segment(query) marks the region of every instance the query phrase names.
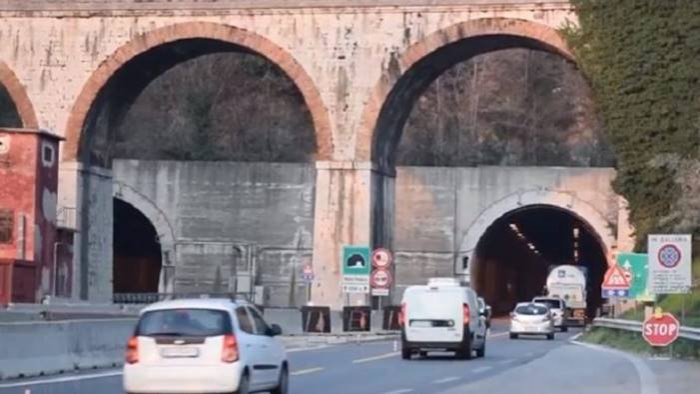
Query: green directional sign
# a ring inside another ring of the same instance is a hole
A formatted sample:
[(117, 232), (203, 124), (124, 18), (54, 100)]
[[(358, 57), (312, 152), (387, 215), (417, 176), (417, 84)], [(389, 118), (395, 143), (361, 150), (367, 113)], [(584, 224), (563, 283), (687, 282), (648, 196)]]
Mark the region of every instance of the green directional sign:
[(370, 249), (368, 246), (360, 246), (346, 245), (343, 247), (342, 258), (342, 271), (343, 275), (360, 275), (369, 276), (371, 270)]
[(619, 253), (617, 256), (617, 263), (621, 268), (629, 273), (629, 278), (631, 282), (628, 298), (635, 299), (639, 301), (653, 301), (654, 297), (649, 293), (647, 285), (649, 268), (648, 267), (648, 258), (647, 254), (633, 253)]

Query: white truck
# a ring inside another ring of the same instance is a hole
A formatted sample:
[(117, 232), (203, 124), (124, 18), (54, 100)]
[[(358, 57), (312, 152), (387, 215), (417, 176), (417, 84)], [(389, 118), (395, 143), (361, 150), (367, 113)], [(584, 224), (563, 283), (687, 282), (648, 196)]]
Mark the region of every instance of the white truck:
[(557, 298), (564, 300), (567, 308), (566, 315), (566, 325), (585, 325), (586, 320), (587, 296), (586, 290), (587, 278), (587, 272), (586, 267), (570, 265), (559, 265), (550, 267), (550, 271), (546, 281), (546, 294), (548, 297)]

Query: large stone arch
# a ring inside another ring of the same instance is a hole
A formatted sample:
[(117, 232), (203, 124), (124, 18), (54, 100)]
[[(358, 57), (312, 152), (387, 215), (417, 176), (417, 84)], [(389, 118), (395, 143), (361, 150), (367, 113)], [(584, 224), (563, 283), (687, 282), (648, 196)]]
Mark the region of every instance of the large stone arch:
[(152, 224), (156, 230), (161, 248), (162, 260), (162, 265), (161, 276), (159, 282), (159, 292), (166, 292), (172, 290), (172, 283), (173, 275), (168, 274), (176, 267), (176, 237), (174, 228), (166, 215), (152, 200), (140, 193), (133, 187), (125, 183), (114, 180), (113, 197), (121, 200), (131, 205), (142, 213)]
[(4, 86), (14, 103), (17, 111), (22, 122), (22, 126), (26, 128), (38, 129), (38, 122), (35, 111), (24, 86), (19, 80), (16, 75), (4, 62), (0, 61), (0, 83)]
[(560, 209), (576, 217), (586, 224), (598, 238), (601, 247), (607, 255), (611, 249), (616, 246), (616, 235), (605, 214), (589, 203), (579, 198), (572, 192), (557, 191), (542, 189), (533, 189), (510, 194), (496, 201), (481, 211), (468, 227), (467, 233), (463, 236), (460, 246), (460, 253), (470, 255), (474, 253), (478, 243), (482, 236), (495, 221), (511, 212), (529, 207), (551, 207)]
[[(385, 107), (392, 95), (415, 95), (420, 88), (406, 88), (407, 92), (396, 92), (397, 88), (410, 72), (445, 48), (471, 38), (502, 36), (507, 36), (517, 40), (527, 40), (537, 44), (532, 46), (557, 54), (573, 62), (574, 57), (565, 40), (556, 30), (548, 26), (527, 20), (504, 18), (483, 18), (462, 22), (434, 32), (408, 48), (405, 52), (391, 57), (369, 97), (362, 116), (356, 139), (355, 156), (357, 160), (366, 161), (371, 160), (379, 164), (380, 169), (387, 167), (381, 152), (377, 152), (376, 141), (381, 130), (379, 123), (385, 111), (394, 111)], [(429, 85), (431, 81), (423, 82), (424, 88)], [(445, 70), (439, 70), (438, 75)], [(390, 168), (393, 163), (387, 163)]]
[(330, 118), (314, 81), (292, 55), (266, 38), (253, 32), (232, 26), (207, 22), (186, 22), (167, 26), (135, 36), (102, 62), (84, 85), (75, 102), (69, 116), (65, 133), (66, 141), (63, 147), (65, 160), (78, 160), (84, 125), (89, 112), (100, 91), (120, 68), (137, 56), (162, 45), (182, 40), (203, 38), (224, 42), (236, 45), (259, 54), (278, 66), (292, 79), (301, 93), (310, 112), (313, 120), (317, 148), (316, 159), (325, 161), (331, 157), (333, 148)]

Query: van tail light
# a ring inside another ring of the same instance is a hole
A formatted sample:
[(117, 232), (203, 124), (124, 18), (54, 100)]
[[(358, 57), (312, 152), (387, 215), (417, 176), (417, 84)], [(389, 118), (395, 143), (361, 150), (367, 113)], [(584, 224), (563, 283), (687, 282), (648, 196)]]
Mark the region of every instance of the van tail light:
[(468, 304), (463, 304), (463, 323), (464, 325), (468, 325), (470, 321), (470, 308)]
[(128, 364), (133, 364), (138, 363), (139, 359), (138, 344), (138, 337), (133, 336), (128, 339), (125, 356), (125, 362)]
[(233, 334), (228, 334), (224, 336), (223, 341), (222, 353), (221, 358), (222, 362), (228, 363), (232, 363), (238, 361), (239, 357), (239, 353), (238, 346), (236, 338)]
[(401, 308), (399, 315), (399, 324), (400, 326), (404, 326), (406, 324), (407, 314), (407, 307), (406, 303), (402, 303)]

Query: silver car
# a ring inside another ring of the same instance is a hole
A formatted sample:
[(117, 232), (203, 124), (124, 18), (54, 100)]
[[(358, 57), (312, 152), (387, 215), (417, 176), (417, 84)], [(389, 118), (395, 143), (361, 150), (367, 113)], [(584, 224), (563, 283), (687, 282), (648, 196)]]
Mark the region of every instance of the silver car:
[(554, 325), (551, 313), (547, 305), (536, 303), (529, 303), (518, 303), (512, 313), (511, 311), (510, 339), (516, 339), (520, 335), (524, 334), (529, 335), (545, 335), (549, 341), (554, 339)]
[(566, 305), (564, 300), (558, 298), (550, 297), (536, 297), (531, 301), (534, 303), (538, 303), (543, 304), (548, 306), (552, 315), (553, 320), (555, 328), (559, 329), (563, 332), (569, 331), (568, 330), (566, 315)]

